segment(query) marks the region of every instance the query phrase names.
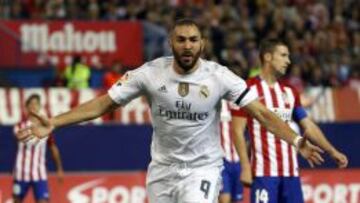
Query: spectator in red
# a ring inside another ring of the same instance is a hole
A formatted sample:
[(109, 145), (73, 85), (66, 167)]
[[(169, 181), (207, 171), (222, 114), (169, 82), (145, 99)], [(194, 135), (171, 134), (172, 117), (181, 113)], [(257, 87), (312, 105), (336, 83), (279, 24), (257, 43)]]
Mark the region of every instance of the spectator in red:
[[(112, 85), (118, 81), (122, 76), (125, 70), (124, 70), (122, 65), (120, 61), (119, 60), (115, 60), (112, 65), (110, 69), (104, 74), (103, 79), (103, 86), (104, 90), (106, 90), (110, 89)], [(107, 121), (111, 121), (116, 120), (116, 111), (113, 111), (103, 116), (103, 119)]]
[(104, 89), (109, 89), (115, 82), (121, 78), (122, 74), (123, 67), (120, 61), (119, 60), (115, 60), (110, 70), (104, 74), (103, 81), (103, 85)]

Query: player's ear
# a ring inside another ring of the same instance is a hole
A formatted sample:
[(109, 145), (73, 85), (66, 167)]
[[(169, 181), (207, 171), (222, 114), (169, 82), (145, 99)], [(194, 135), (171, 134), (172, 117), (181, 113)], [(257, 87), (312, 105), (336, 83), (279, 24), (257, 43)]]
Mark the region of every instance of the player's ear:
[(171, 48), (173, 43), (172, 42), (173, 31), (171, 31), (168, 36), (168, 43)]
[(200, 47), (202, 52), (204, 50), (206, 43), (207, 42), (205, 38), (201, 38)]
[(268, 52), (264, 54), (264, 61), (267, 62), (271, 61), (272, 58), (272, 54), (269, 52)]

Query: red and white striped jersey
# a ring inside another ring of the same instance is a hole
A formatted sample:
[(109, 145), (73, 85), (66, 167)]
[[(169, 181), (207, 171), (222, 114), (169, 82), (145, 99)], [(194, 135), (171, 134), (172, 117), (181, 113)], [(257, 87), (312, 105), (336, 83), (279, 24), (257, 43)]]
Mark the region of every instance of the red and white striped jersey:
[(227, 161), (232, 162), (239, 162), (239, 157), (235, 148), (233, 138), (233, 134), (231, 128), (231, 117), (232, 119), (231, 113), (231, 109), (239, 108), (224, 100), (222, 100), (221, 113), (221, 143), (224, 153), (224, 157)]
[[(247, 120), (251, 144), (251, 162), (253, 174), (258, 177), (267, 176), (273, 176), (271, 177), (282, 176), (288, 177), (291, 176), (299, 176), (298, 167), (297, 154), (294, 147), (281, 139), (275, 138), (274, 134), (269, 132), (255, 119), (246, 115), (241, 109), (237, 111), (232, 111), (232, 116), (240, 116), (247, 117)], [(284, 121), (288, 123), (293, 121), (292, 117), (294, 108), (301, 105), (298, 93), (294, 89), (279, 82), (275, 83), (273, 87), (271, 87), (263, 80), (258, 76), (247, 81), (249, 87), (253, 89), (258, 95), (259, 101), (265, 105), (270, 110), (279, 116)]]
[[(41, 139), (38, 143), (28, 143), (18, 142), (18, 146), (15, 165), (14, 170), (14, 176), (15, 180), (22, 181), (32, 181), (45, 180), (47, 179), (46, 166), (46, 153), (47, 145), (54, 144), (54, 140), (52, 136)], [(31, 125), (31, 120), (25, 120), (15, 125), (13, 130), (15, 135), (18, 130), (27, 126)]]

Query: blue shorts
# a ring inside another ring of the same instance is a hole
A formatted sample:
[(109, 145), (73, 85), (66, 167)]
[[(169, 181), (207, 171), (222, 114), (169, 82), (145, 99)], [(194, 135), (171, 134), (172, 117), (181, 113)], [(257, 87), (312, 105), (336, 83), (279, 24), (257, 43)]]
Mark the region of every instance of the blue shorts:
[(301, 187), (300, 178), (298, 177), (255, 177), (251, 189), (251, 203), (304, 203), (302, 191)]
[(27, 193), (30, 187), (32, 187), (34, 196), (36, 200), (47, 199), (49, 199), (49, 194), (48, 185), (47, 181), (42, 180), (40, 181), (29, 181), (31, 182), (20, 181), (14, 180), (13, 189), (13, 193), (14, 197), (18, 198), (21, 200), (23, 200)]
[(243, 199), (243, 187), (241, 181), (240, 183), (240, 179), (241, 167), (239, 162), (229, 162), (225, 160), (224, 161), (224, 168), (221, 175), (222, 175), (222, 187), (220, 193), (227, 193), (231, 195), (232, 202), (233, 201), (239, 201)]

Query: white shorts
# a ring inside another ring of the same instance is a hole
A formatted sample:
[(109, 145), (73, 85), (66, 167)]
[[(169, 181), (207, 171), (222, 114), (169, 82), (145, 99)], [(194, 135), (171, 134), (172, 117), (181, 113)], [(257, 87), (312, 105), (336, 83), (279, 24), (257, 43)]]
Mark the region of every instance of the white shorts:
[(151, 163), (148, 170), (147, 183), (147, 190), (149, 199), (149, 203), (217, 203), (221, 181), (221, 174), (222, 166), (212, 166), (190, 167), (185, 164), (161, 165), (162, 164)]

